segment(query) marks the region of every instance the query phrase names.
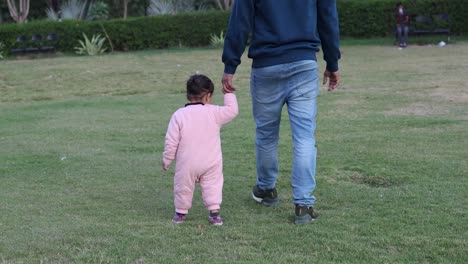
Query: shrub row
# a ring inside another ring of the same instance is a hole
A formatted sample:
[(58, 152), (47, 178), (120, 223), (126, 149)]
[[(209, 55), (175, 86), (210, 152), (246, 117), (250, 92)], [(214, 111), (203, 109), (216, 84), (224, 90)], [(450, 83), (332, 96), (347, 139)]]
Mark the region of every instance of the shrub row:
[(199, 12), (174, 15), (169, 15), (149, 17), (130, 18), (125, 20), (119, 19), (97, 22), (66, 20), (61, 22), (47, 21), (37, 21), (21, 25), (13, 24), (0, 25), (0, 41), (5, 44), (5, 50), (7, 51), (18, 46), (16, 42), (17, 36), (24, 35), (29, 38), (34, 34), (40, 34), (45, 37), (50, 33), (55, 33), (59, 36), (56, 45), (57, 49), (64, 52), (68, 52), (73, 51), (78, 44), (78, 39), (83, 39), (83, 32), (89, 37), (96, 34), (110, 38), (114, 50), (121, 50), (125, 51), (130, 50), (157, 49), (178, 46), (190, 47), (205, 46), (209, 45), (211, 35), (215, 34), (219, 35), (221, 31), (226, 30), (229, 17), (229, 12), (213, 11), (209, 12)]
[[(77, 40), (83, 38), (82, 34), (85, 33), (90, 37), (94, 34), (108, 35), (111, 40), (114, 50), (133, 50), (165, 48), (175, 46), (195, 47), (209, 45), (210, 37), (213, 34), (219, 35), (221, 31), (225, 31), (229, 20), (229, 12), (211, 11), (172, 15), (109, 20), (100, 22), (74, 21), (55, 22), (51, 21), (37, 21), (21, 25), (11, 24), (0, 25), (0, 41), (3, 42), (7, 51), (16, 46), (15, 40), (17, 36), (22, 35), (30, 36), (34, 33), (46, 36), (49, 33), (57, 33), (59, 37), (57, 45), (58, 50), (66, 52), (73, 51), (74, 47), (78, 45)], [(337, 0), (340, 18), (341, 33), (343, 36), (362, 37), (385, 36), (393, 33), (394, 23), (395, 0)], [(434, 15), (440, 13), (449, 13), (451, 20), (451, 31), (456, 34), (468, 33), (468, 0), (414, 0), (410, 1), (403, 1), (410, 13), (415, 14)]]

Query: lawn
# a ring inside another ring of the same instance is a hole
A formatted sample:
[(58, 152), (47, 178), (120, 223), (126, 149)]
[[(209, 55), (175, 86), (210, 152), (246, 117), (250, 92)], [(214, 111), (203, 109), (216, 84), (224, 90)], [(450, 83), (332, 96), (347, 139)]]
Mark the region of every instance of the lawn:
[(294, 226), (290, 181), (292, 148), (287, 113), (283, 117), (280, 146), (280, 176), (277, 184), (281, 204), (276, 208), (264, 208), (251, 200), (250, 191), (255, 182), (254, 125), (251, 113), (249, 86), (250, 61), (245, 57), (235, 77), (240, 109), (239, 116), (222, 130), (225, 184), (222, 213), (225, 223), (222, 227), (211, 227), (198, 190), (186, 224), (175, 225), (170, 220), (173, 213), (172, 170), (163, 173), (160, 162), (166, 128), (171, 114), (185, 103), (184, 84), (189, 75), (199, 72), (212, 77), (216, 86), (214, 103), (221, 104), (220, 80), (223, 68), (218, 49), (184, 49), (122, 53), (97, 57), (61, 57), (45, 59), (0, 61), (0, 263), (350, 263), (468, 263), (468, 181), (468, 42), (460, 42), (444, 47), (415, 45), (403, 50), (386, 45), (342, 45), (341, 88), (331, 93), (321, 88), (317, 131), (318, 165), (317, 171), (316, 208), (321, 215), (314, 224)]

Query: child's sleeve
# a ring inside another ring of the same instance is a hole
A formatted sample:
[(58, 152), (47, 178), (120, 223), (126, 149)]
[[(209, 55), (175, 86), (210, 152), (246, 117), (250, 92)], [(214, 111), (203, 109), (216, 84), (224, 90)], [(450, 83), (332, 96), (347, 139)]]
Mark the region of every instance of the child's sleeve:
[(226, 124), (232, 120), (237, 116), (238, 112), (238, 105), (236, 95), (233, 93), (227, 93), (225, 94), (224, 95), (224, 106), (219, 106), (217, 109), (216, 118), (217, 116), (217, 122), (221, 125), (222, 125)]
[(178, 115), (174, 114), (171, 119), (169, 123), (165, 139), (165, 145), (163, 155), (163, 161), (164, 163), (169, 165), (175, 158), (180, 140), (180, 128), (179, 123), (177, 120), (177, 116)]

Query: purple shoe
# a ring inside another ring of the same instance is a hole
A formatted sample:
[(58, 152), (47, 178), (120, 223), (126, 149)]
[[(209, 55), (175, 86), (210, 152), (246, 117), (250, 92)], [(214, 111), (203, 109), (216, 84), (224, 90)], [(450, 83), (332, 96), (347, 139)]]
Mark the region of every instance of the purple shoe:
[(220, 215), (215, 215), (217, 216), (210, 216), (209, 219), (211, 225), (216, 226), (222, 226), (223, 224), (223, 223), (222, 219)]
[(185, 214), (181, 214), (175, 213), (172, 219), (172, 222), (177, 224), (181, 224), (181, 223), (185, 222), (186, 218), (186, 215)]

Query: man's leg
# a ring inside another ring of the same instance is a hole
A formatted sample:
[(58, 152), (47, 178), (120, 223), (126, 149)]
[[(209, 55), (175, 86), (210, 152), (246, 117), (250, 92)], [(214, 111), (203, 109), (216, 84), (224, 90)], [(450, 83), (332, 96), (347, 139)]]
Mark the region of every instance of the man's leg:
[(293, 200), (295, 204), (310, 206), (315, 202), (315, 197), (311, 194), (315, 188), (315, 176), (317, 151), (315, 145), (315, 138), (314, 134), (316, 126), (316, 114), (317, 110), (316, 101), (319, 92), (317, 63), (314, 61), (300, 61), (295, 69), (295, 73), (290, 80), (291, 85), (287, 101), (293, 141), (294, 152), (292, 174)]
[(296, 63), (290, 82), (289, 92), (287, 101), (292, 133), (294, 153), (291, 183), (293, 190), (293, 201), (296, 206), (295, 215), (295, 223), (299, 224), (311, 222), (319, 216), (313, 210), (312, 206), (315, 202), (315, 198), (312, 194), (316, 185), (315, 176), (317, 151), (315, 145), (315, 138), (314, 134), (316, 126), (317, 98), (319, 92), (318, 77), (318, 69), (316, 61), (301, 61)]
[(409, 32), (408, 26), (403, 26), (402, 29), (403, 33), (402, 31), (402, 37), (404, 46), (407, 46), (408, 38), (408, 30)]
[[(276, 189), (274, 195), (273, 193), (278, 175), (278, 159), (277, 155), (278, 149), (279, 131), (281, 116), (281, 111), (285, 101), (286, 90), (281, 77), (283, 65), (277, 65), (263, 68), (252, 68), (251, 81), (251, 89), (253, 114), (256, 125), (256, 158), (257, 180), (256, 184), (257, 190), (254, 187), (254, 199), (261, 203), (266, 194), (261, 191), (268, 191), (271, 195), (276, 196)], [(277, 203), (277, 197), (271, 197), (272, 201), (267, 202)]]
[(397, 34), (398, 38), (399, 46), (402, 46), (403, 44), (403, 27), (401, 25), (397, 25)]

